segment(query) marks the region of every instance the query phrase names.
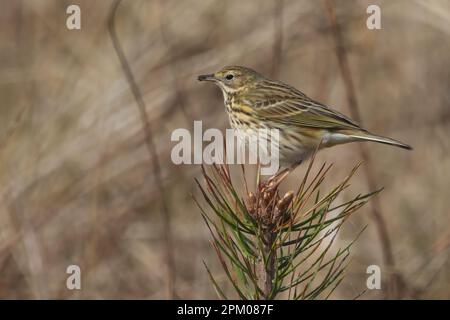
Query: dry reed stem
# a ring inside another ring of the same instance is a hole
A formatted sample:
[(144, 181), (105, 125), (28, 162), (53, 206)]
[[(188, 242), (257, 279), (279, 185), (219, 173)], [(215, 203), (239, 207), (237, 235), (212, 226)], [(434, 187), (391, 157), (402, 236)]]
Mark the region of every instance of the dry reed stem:
[(145, 142), (153, 164), (153, 172), (157, 189), (161, 199), (164, 240), (166, 246), (165, 251), (165, 257), (167, 266), (166, 281), (167, 299), (173, 299), (176, 297), (175, 286), (175, 265), (173, 253), (173, 243), (171, 229), (171, 219), (161, 174), (161, 170), (157, 152), (153, 139), (152, 129), (146, 111), (146, 107), (140, 91), (119, 40), (117, 34), (115, 27), (115, 15), (121, 0), (115, 0), (112, 4), (108, 18), (108, 30), (116, 53), (121, 63), (122, 68), (134, 97), (139, 111), (145, 137)]
[[(347, 99), (351, 115), (358, 123), (362, 123), (351, 72), (348, 61), (347, 53), (342, 36), (341, 30), (336, 16), (334, 0), (325, 0), (325, 5), (332, 30), (339, 67), (344, 83), (346, 91)], [(381, 241), (382, 251), (384, 263), (391, 272), (391, 277), (389, 287), (388, 295), (394, 298), (401, 298), (405, 287), (405, 283), (400, 273), (396, 270), (394, 257), (390, 238), (386, 223), (381, 211), (381, 206), (378, 198), (375, 197), (372, 202), (372, 209), (371, 213), (376, 225), (378, 235)], [(360, 155), (367, 164), (364, 169), (369, 189), (376, 190), (375, 175), (370, 164), (371, 158), (369, 152), (364, 144), (358, 144)]]

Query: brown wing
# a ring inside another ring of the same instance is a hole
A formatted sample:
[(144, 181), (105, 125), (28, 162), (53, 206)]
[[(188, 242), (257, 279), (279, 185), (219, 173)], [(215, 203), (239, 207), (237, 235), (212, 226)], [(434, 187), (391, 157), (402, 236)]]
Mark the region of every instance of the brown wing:
[(300, 126), (333, 130), (338, 130), (353, 129), (362, 130), (359, 125), (344, 115), (326, 106), (311, 99), (298, 90), (282, 83), (274, 82), (268, 82), (265, 87), (261, 86), (246, 100), (250, 100), (255, 107), (253, 109), (255, 116), (268, 120), (275, 120), (281, 123), (288, 125)]

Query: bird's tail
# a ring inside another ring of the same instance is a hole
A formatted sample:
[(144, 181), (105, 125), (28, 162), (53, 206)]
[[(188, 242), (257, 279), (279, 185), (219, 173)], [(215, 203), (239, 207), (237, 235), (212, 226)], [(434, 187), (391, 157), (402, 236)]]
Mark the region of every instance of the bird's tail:
[(373, 134), (369, 132), (361, 131), (357, 131), (359, 132), (348, 132), (347, 135), (352, 138), (356, 141), (371, 141), (386, 144), (391, 145), (405, 149), (412, 150), (411, 146), (394, 139)]

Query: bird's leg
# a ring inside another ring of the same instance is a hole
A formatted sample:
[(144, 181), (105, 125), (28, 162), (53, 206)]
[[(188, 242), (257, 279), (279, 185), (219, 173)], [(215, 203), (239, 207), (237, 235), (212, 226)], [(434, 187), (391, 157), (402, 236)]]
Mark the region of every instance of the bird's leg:
[(303, 161), (304, 160), (299, 160), (295, 162), (288, 167), (284, 168), (280, 170), (275, 174), (273, 176), (269, 177), (266, 183), (268, 184), (266, 185), (278, 185), (283, 179), (297, 168)]
[(292, 164), (291, 165), (288, 169), (290, 173), (291, 172), (293, 171), (299, 166), (300, 166), (303, 161), (304, 160), (299, 160), (297, 161)]
[(276, 188), (284, 179), (290, 172), (288, 168), (286, 168), (279, 171), (275, 174), (273, 176), (269, 177), (266, 183), (270, 188)]

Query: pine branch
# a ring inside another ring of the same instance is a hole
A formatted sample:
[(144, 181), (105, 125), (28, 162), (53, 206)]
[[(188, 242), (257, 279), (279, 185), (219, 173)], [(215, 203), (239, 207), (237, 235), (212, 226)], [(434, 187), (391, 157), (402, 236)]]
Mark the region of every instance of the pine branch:
[[(381, 191), (381, 189), (364, 195), (359, 194), (352, 199), (342, 203), (335, 203), (339, 195), (349, 187), (349, 182), (359, 167), (359, 164), (338, 184), (327, 192), (323, 192), (325, 178), (330, 172), (331, 166), (322, 165), (313, 175), (314, 156), (296, 193), (289, 191), (281, 195), (280, 186), (289, 175), (290, 171), (283, 171), (264, 181), (257, 175), (255, 192), (250, 191), (243, 169), (243, 188), (237, 188), (233, 182), (227, 165), (217, 165), (202, 169), (204, 184), (198, 182), (202, 195), (214, 215), (208, 215), (205, 209), (201, 208), (203, 217), (212, 237), (212, 245), (227, 276), (240, 299), (275, 299), (286, 291), (289, 299), (327, 299), (343, 280), (350, 249), (354, 242), (343, 248), (333, 249), (336, 237), (342, 226), (351, 215)], [(226, 293), (212, 275), (210, 269), (206, 267), (214, 287), (220, 298), (227, 299)], [(243, 197), (237, 190), (245, 190)], [(330, 253), (337, 249), (335, 255)], [(333, 216), (328, 215), (333, 211)]]

